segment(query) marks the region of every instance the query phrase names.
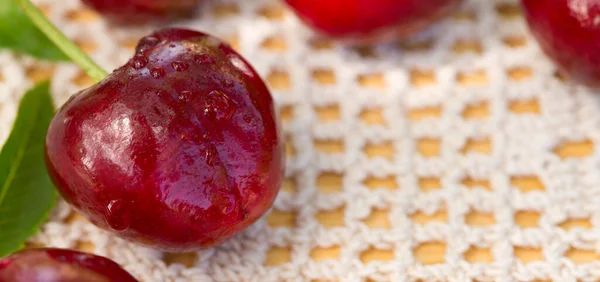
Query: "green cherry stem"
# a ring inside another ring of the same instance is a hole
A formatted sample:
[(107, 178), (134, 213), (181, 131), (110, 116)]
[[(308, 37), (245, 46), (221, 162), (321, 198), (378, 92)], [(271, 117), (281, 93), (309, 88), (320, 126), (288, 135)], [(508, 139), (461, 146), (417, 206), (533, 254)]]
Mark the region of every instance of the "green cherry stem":
[(41, 31), (67, 56), (84, 70), (89, 77), (98, 82), (104, 79), (109, 74), (94, 62), (90, 57), (71, 41), (46, 18), (35, 5), (32, 4), (30, 0), (14, 0), (17, 4), (36, 26)]

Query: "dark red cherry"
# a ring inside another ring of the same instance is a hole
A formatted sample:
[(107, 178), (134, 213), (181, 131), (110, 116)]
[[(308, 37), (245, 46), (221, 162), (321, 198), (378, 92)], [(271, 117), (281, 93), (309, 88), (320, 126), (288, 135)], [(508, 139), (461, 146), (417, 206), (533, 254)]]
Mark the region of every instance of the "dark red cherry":
[(99, 227), (109, 230), (124, 238), (167, 251), (191, 251), (212, 246), (232, 237), (257, 220), (272, 204), (281, 184), (284, 167), (284, 148), (275, 115), (272, 97), (263, 81), (248, 63), (228, 45), (209, 35), (185, 29), (166, 29), (139, 40), (135, 57), (101, 82), (76, 94), (57, 113), (50, 125), (46, 141), (47, 164), (51, 177), (64, 198), (80, 213)]
[(300, 18), (319, 32), (332, 38), (345, 39), (355, 42), (387, 41), (404, 37), (422, 29), (441, 17), (449, 14), (462, 0), (285, 0)]
[(113, 261), (107, 258), (86, 253), (63, 249), (27, 249), (13, 254), (0, 260), (0, 281), (5, 282), (42, 282), (57, 281), (64, 282), (137, 282), (137, 280)]
[(82, 0), (82, 2), (108, 18), (121, 24), (137, 23), (159, 19), (171, 18), (188, 16), (192, 14), (197, 5), (202, 0)]
[(534, 36), (544, 51), (557, 65), (562, 72), (577, 82), (595, 88), (600, 88), (600, 0), (523, 0), (522, 3), (527, 21)]

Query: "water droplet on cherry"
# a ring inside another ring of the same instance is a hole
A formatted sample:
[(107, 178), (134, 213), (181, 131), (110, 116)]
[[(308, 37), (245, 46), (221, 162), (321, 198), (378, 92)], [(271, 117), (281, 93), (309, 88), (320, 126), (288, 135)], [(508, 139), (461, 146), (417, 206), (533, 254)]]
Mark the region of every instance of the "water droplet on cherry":
[(148, 62), (148, 58), (146, 56), (139, 54), (137, 54), (131, 59), (130, 64), (134, 69), (138, 69), (138, 70), (145, 67), (146, 66)]
[(125, 206), (125, 204), (120, 198), (115, 200), (111, 200), (107, 206), (107, 212), (106, 223), (114, 230), (118, 231), (122, 231), (126, 230), (130, 227), (131, 221), (130, 215)]
[(192, 95), (192, 93), (193, 92), (185, 90), (187, 91), (182, 91), (180, 92), (178, 97), (179, 101), (184, 102), (189, 102), (190, 99)]
[(234, 86), (234, 82), (230, 79), (226, 79), (222, 81), (221, 80), (221, 84), (225, 87), (232, 87)]
[(210, 144), (205, 153), (205, 160), (206, 164), (212, 167), (213, 166), (214, 166), (217, 160), (216, 160), (218, 157), (218, 152), (214, 144)]
[(236, 204), (235, 198), (233, 195), (229, 194), (221, 194), (221, 199), (220, 203), (221, 207), (221, 213), (224, 214), (228, 214), (232, 212), (235, 208)]
[(212, 90), (206, 97), (204, 103), (204, 113), (207, 118), (217, 121), (222, 121), (229, 120), (232, 116), (236, 109), (236, 105), (224, 92), (217, 90)]
[(149, 36), (142, 38), (139, 42), (136, 47), (136, 52), (138, 53), (142, 53), (147, 50), (154, 47), (159, 43), (159, 39), (153, 36)]
[(172, 68), (176, 71), (179, 72), (187, 70), (189, 66), (186, 62), (179, 61), (175, 61), (171, 63)]
[(214, 59), (208, 55), (206, 54), (197, 54), (195, 55), (194, 56), (194, 61), (199, 64), (214, 64), (216, 63)]
[(165, 73), (165, 70), (163, 68), (157, 67), (156, 68), (152, 68), (150, 72), (152, 76), (153, 77), (157, 79), (164, 77)]

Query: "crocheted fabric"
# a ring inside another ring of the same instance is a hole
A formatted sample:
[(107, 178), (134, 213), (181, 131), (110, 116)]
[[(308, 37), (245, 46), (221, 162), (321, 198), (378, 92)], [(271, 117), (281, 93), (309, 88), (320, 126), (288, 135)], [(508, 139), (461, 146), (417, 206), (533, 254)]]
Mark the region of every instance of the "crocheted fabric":
[[(401, 43), (353, 48), (316, 38), (283, 4), (275, 0), (217, 0), (205, 4), (194, 19), (173, 24), (205, 31), (227, 40), (249, 60), (269, 84), (281, 114), (288, 151), (286, 179), (281, 192), (269, 213), (246, 231), (220, 246), (192, 254), (165, 254), (121, 240), (77, 217), (64, 202), (60, 202), (40, 233), (29, 241), (30, 245), (84, 249), (113, 259), (142, 281), (532, 281), (537, 279), (560, 281), (595, 281), (600, 279), (600, 173), (600, 156), (594, 148), (600, 141), (600, 95), (567, 84), (530, 36), (516, 0), (469, 0), (453, 17)], [(45, 13), (101, 65), (109, 70), (122, 66), (133, 53), (135, 42), (158, 26), (126, 27), (113, 26), (75, 0), (36, 0)], [(38, 79), (52, 78), (52, 91), (57, 105), (64, 103), (69, 96), (92, 82), (74, 65), (45, 63), (4, 50), (0, 52), (0, 142), (8, 137), (21, 95)]]

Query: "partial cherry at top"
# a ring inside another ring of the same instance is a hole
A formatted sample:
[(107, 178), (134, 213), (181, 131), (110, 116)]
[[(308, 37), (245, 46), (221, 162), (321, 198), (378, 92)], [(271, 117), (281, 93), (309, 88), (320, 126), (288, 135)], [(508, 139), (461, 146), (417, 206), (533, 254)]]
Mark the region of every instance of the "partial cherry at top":
[(447, 15), (457, 7), (462, 0), (285, 0), (302, 20), (322, 35), (359, 44), (381, 42), (400, 39), (421, 30), (442, 17)]
[(104, 16), (117, 23), (122, 24), (136, 24), (150, 21), (171, 19), (181, 17), (186, 17), (192, 15), (196, 7), (201, 0), (83, 0), (81, 1)]
[(557, 65), (560, 70), (575, 82), (594, 88), (600, 88), (600, 0), (522, 0), (525, 16), (532, 32), (543, 50)]

